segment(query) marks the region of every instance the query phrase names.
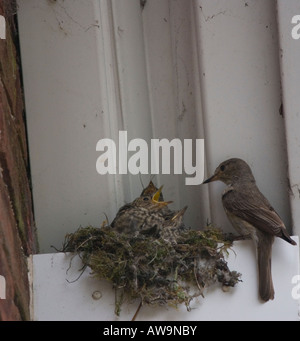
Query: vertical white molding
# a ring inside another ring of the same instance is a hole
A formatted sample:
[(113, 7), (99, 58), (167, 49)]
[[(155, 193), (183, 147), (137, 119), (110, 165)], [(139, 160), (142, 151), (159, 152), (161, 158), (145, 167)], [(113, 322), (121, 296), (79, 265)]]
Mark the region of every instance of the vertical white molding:
[[(133, 139), (140, 138), (146, 141), (150, 147), (150, 141), (153, 135), (152, 130), (152, 125), (148, 91), (146, 62), (143, 31), (142, 12), (139, 1), (125, 0), (112, 0), (111, 4), (113, 16), (113, 27), (112, 27), (115, 43), (117, 69), (118, 75), (120, 100), (123, 129), (127, 131), (128, 135), (128, 142)], [(138, 196), (142, 190), (142, 183), (146, 186), (150, 179), (150, 175), (132, 175), (129, 173), (121, 178), (126, 189), (125, 196), (127, 202)], [(129, 158), (134, 153), (127, 153)]]
[[(113, 139), (117, 145), (118, 141), (118, 132), (125, 129), (124, 124), (120, 96), (119, 77), (116, 50), (116, 45), (114, 32), (113, 11), (110, 0), (98, 0), (93, 1), (94, 9), (95, 22), (99, 22), (99, 30), (96, 30), (96, 38), (95, 42), (97, 46), (97, 63), (99, 70), (99, 82), (100, 82), (98, 90), (100, 94), (101, 102), (103, 109), (109, 115), (106, 115), (104, 130), (106, 137)], [(113, 186), (112, 190), (113, 196), (108, 196), (115, 201), (114, 210), (115, 211), (124, 204), (125, 196), (124, 184), (120, 176), (117, 171), (117, 174), (107, 176)], [(118, 168), (118, 161), (117, 163), (117, 170)]]
[(281, 77), (283, 104), (283, 112), (285, 121), (289, 169), (290, 197), (294, 234), (300, 235), (300, 101), (299, 90), (300, 68), (300, 40), (293, 39), (292, 34), (292, 30), (295, 24), (292, 24), (292, 18), (296, 15), (300, 15), (300, 2), (297, 0), (277, 0), (279, 37), (280, 45), (280, 50), (279, 52), (281, 68)]
[[(198, 54), (198, 37), (195, 26), (193, 1), (186, 1), (178, 0), (172, 1), (153, 0), (147, 1), (142, 13), (148, 77), (148, 87), (153, 128), (153, 137), (158, 138), (166, 138), (170, 140), (180, 138), (183, 144), (184, 139), (196, 139), (204, 138), (203, 126), (201, 89), (199, 81)], [(158, 178), (160, 183), (165, 185), (164, 189), (168, 199), (174, 200), (173, 207), (178, 208), (188, 204), (188, 208), (185, 219), (186, 223), (194, 228), (202, 228), (209, 216), (207, 191), (207, 187), (201, 186), (185, 186), (185, 177), (187, 176), (184, 172), (182, 175), (159, 175)]]

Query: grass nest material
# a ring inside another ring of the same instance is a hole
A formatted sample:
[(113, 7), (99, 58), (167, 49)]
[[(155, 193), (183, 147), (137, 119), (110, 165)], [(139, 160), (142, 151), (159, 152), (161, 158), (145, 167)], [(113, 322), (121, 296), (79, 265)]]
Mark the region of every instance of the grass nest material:
[(195, 296), (203, 295), (203, 290), (215, 283), (219, 283), (220, 287), (233, 287), (240, 279), (240, 273), (229, 270), (226, 260), (227, 250), (232, 244), (220, 229), (209, 226), (202, 231), (190, 230), (185, 230), (177, 235), (177, 243), (172, 245), (161, 238), (140, 235), (135, 237), (117, 232), (109, 226), (98, 228), (90, 226), (84, 228), (80, 228), (74, 233), (66, 235), (62, 251), (75, 253), (81, 257), (84, 267), (90, 267), (94, 275), (111, 282), (116, 291), (115, 312), (118, 316), (123, 302), (140, 299), (142, 305), (163, 305), (167, 304), (176, 307), (183, 302), (190, 311), (190, 303)]

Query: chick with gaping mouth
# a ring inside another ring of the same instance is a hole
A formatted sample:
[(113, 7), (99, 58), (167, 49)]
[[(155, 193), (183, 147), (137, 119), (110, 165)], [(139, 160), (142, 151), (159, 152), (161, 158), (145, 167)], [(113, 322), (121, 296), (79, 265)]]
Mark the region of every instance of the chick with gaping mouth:
[(117, 232), (122, 233), (133, 235), (140, 233), (151, 233), (151, 231), (155, 232), (158, 226), (161, 226), (165, 220), (164, 215), (162, 212), (163, 208), (167, 207), (168, 204), (172, 203), (172, 201), (162, 201), (158, 200), (162, 197), (161, 193), (163, 186), (156, 190), (153, 195), (153, 190), (143, 191), (140, 197), (136, 199), (131, 203), (127, 204), (120, 208), (116, 216), (111, 225)]

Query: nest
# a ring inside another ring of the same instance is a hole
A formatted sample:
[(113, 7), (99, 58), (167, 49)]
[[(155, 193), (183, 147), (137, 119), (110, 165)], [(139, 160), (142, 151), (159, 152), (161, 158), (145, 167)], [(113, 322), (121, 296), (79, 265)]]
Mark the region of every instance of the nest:
[(82, 260), (85, 268), (90, 267), (94, 275), (111, 282), (116, 292), (115, 311), (116, 315), (120, 314), (122, 304), (125, 300), (130, 302), (136, 299), (140, 299), (141, 305), (169, 305), (176, 307), (180, 304), (184, 304), (190, 311), (190, 304), (193, 298), (203, 294), (204, 289), (216, 283), (220, 288), (233, 287), (240, 281), (240, 273), (229, 269), (226, 260), (227, 251), (232, 243), (220, 229), (208, 226), (202, 231), (190, 230), (179, 231), (176, 235), (176, 243), (170, 243), (161, 237), (141, 234), (134, 236), (116, 232), (111, 226), (103, 226), (99, 228), (90, 226), (83, 228), (79, 228), (76, 232), (66, 235), (62, 251), (78, 254)]

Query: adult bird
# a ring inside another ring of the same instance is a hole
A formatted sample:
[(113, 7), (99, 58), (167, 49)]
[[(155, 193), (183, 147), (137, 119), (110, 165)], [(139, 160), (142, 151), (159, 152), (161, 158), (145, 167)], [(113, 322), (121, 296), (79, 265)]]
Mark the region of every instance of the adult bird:
[(266, 198), (257, 187), (255, 179), (249, 166), (243, 159), (233, 158), (221, 163), (216, 169), (213, 175), (202, 183), (205, 184), (214, 181), (219, 180), (226, 184), (227, 186), (222, 195), (222, 200), (223, 206), (228, 218), (236, 230), (243, 235), (250, 235), (256, 246), (259, 277), (259, 293), (262, 300), (266, 301), (274, 299), (275, 294), (273, 284), (271, 270), (271, 260), (272, 246), (275, 236), (279, 237), (291, 244), (296, 246), (296, 242), (290, 237), (282, 220)]

